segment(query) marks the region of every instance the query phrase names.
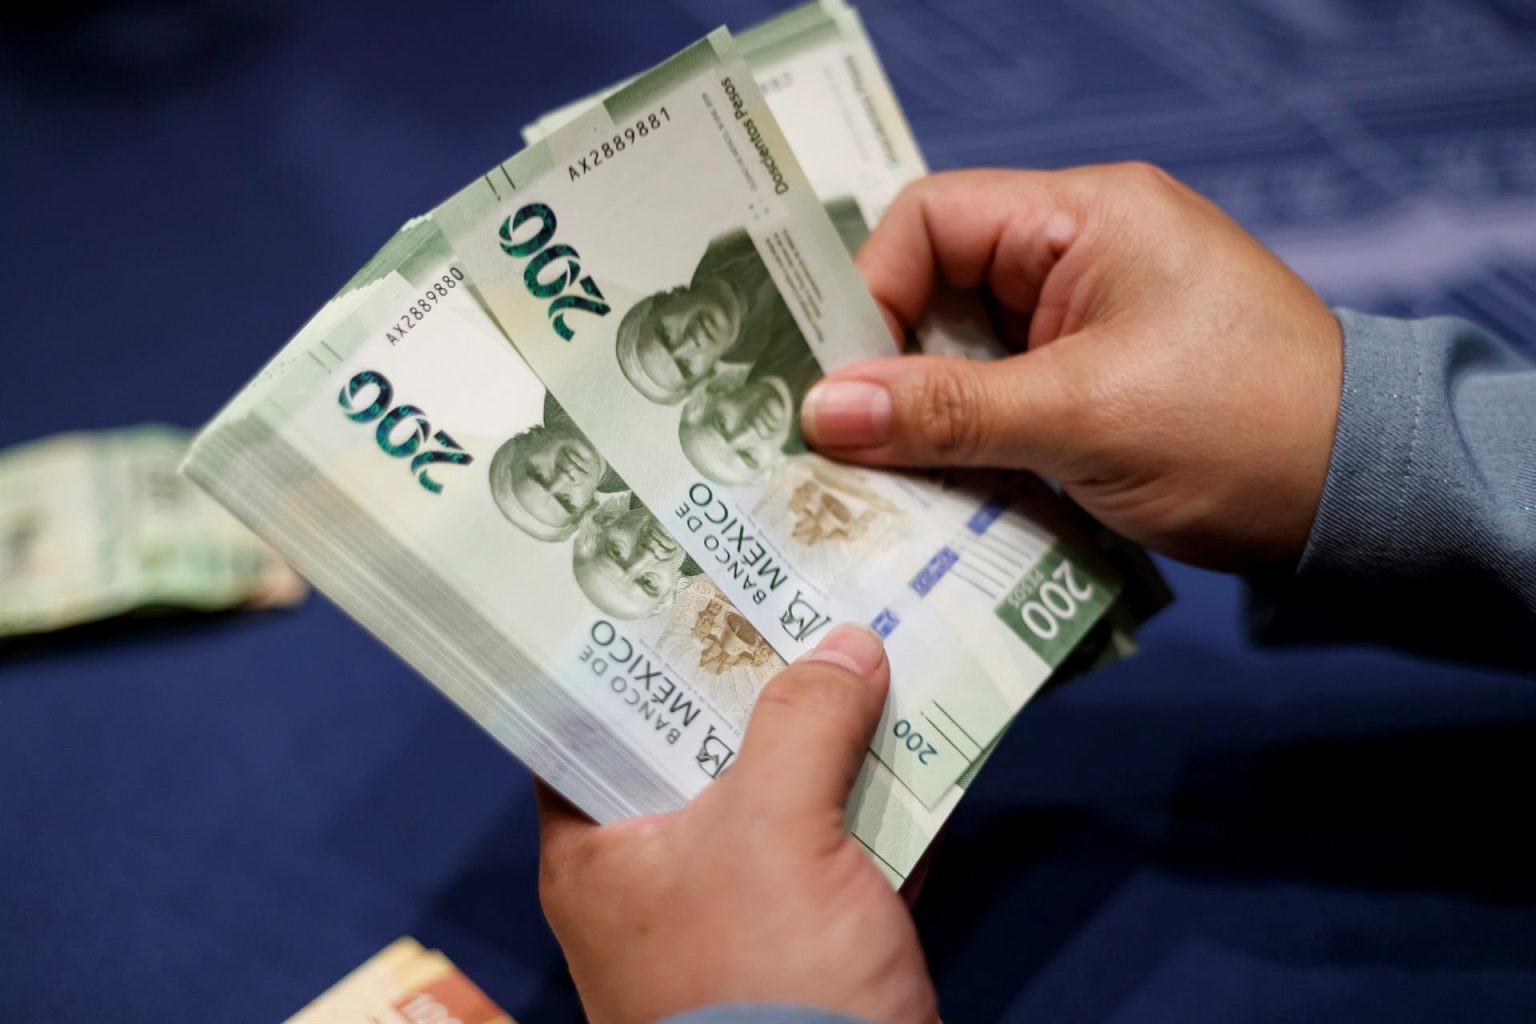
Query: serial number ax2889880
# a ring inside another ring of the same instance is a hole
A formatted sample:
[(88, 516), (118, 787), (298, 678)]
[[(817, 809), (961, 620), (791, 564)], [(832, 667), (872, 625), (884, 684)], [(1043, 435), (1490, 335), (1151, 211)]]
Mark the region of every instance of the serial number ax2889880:
[(420, 298), (409, 305), (404, 313), (385, 330), (384, 337), (392, 345), (396, 345), (418, 324), (422, 322), (436, 308), (439, 301), (444, 298), (464, 280), (465, 276), (462, 270), (455, 266), (451, 266), (437, 281), (430, 282)]

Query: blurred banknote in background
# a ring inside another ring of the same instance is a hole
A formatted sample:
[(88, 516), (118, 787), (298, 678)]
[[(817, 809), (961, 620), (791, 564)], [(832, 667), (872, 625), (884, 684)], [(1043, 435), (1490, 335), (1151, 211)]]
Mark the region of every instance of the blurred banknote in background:
[[(1014, 476), (890, 474), (834, 464), (808, 451), (797, 426), (802, 398), (823, 371), (897, 350), (849, 255), (901, 185), (924, 171), (920, 154), (855, 15), (829, 2), (792, 12), (748, 34), (749, 55), (722, 29), (612, 93), (530, 127), (531, 145), (397, 233), (197, 437), (185, 471), (565, 797), (601, 821), (677, 808), (732, 765), (755, 697), (769, 678), (841, 620), (864, 621), (885, 636), (893, 669), (892, 693), (850, 804), (847, 826), (896, 885), (907, 877), (1014, 715), (1041, 686), (1109, 663), (1134, 649), (1131, 631), (1168, 598), (1141, 552), (1107, 536), (1043, 482)], [(773, 84), (800, 136), (787, 139), (754, 77)], [(817, 143), (846, 130), (857, 140)]]
[(176, 471), (190, 443), (187, 433), (167, 426), (148, 425), (103, 432), (62, 434), (0, 451), (0, 637), (43, 632), (128, 613), (275, 607), (297, 604), (308, 590), (304, 582), (268, 546)]
[(495, 1004), (440, 951), (424, 949), (415, 939), (403, 937), (376, 954), (290, 1018), (285, 1024), (515, 1024), (512, 1017)]

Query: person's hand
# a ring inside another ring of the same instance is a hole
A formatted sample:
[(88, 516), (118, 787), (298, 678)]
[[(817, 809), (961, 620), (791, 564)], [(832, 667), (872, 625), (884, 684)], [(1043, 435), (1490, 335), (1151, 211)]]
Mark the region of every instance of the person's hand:
[(1058, 479), (1071, 496), (1103, 522), (1131, 539), (1191, 563), (1234, 570), (1257, 570), (1293, 564), (1305, 545), (1326, 477), (1341, 393), (1342, 349), (1338, 320), (1308, 286), (1213, 204), (1152, 167), (1126, 164), (1056, 172), (968, 171), (935, 175), (911, 184), (891, 206), (859, 254), (860, 269), (899, 337), (921, 320), (937, 282), (989, 291), (1005, 341), (1023, 353), (992, 363), (928, 356), (876, 360), (834, 373), (810, 392), (803, 410), (804, 432), (821, 452), (839, 459), (873, 465), (1025, 468)]
[(859, 844), (843, 832), (844, 807), (882, 710), (891, 671), (878, 636), (861, 626), (843, 626), (767, 685), (756, 703), (736, 762), (688, 806), (677, 812), (598, 827), (545, 787), (539, 786), (541, 829), (540, 896), (592, 1024), (643, 1024), (686, 1010), (720, 1002), (767, 1001), (811, 1006), (894, 1024), (937, 1020), (935, 996), (907, 907)]

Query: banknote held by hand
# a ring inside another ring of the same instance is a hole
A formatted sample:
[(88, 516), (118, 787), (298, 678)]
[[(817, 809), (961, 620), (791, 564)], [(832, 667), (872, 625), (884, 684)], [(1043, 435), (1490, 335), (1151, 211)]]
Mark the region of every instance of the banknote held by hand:
[[(749, 32), (743, 49), (722, 29), (617, 89), (529, 127), (530, 145), (401, 229), (199, 436), (185, 470), (551, 785), (599, 821), (677, 808), (729, 769), (763, 684), (840, 621), (864, 622), (883, 634), (892, 667), (891, 695), (848, 809), (847, 826), (896, 885), (908, 875), (1013, 716), (1044, 683), (1127, 654), (1146, 584), (1043, 482), (1006, 477), (927, 478), (838, 465), (809, 450), (799, 429), (801, 403), (824, 372), (897, 350), (849, 255), (898, 187), (924, 167), (855, 14), (831, 2), (797, 10)], [(871, 144), (846, 146), (839, 125)], [(756, 83), (773, 80), (776, 106)]]

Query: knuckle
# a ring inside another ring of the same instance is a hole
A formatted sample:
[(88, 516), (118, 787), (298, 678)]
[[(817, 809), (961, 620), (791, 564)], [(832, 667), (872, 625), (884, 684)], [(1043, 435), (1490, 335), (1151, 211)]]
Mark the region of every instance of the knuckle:
[(917, 416), (916, 428), (925, 445), (937, 456), (958, 459), (973, 455), (981, 446), (981, 418), (979, 414), (977, 389), (964, 367), (942, 365), (925, 374), (918, 389), (915, 412)]
[(965, 192), (983, 180), (989, 172), (971, 169), (932, 172), (907, 182), (898, 192), (889, 207), (887, 212), (898, 207), (904, 208), (913, 207), (924, 210), (930, 203), (941, 202), (947, 197)]
[(888, 209), (903, 208), (915, 205), (920, 206), (935, 189), (942, 187), (944, 178), (939, 174), (931, 174), (914, 179), (903, 186), (892, 201)]
[(1174, 185), (1174, 179), (1160, 167), (1147, 161), (1128, 161), (1118, 165), (1117, 170), (1120, 176), (1142, 188), (1164, 189)]
[(1171, 207), (1186, 203), (1195, 193), (1161, 167), (1144, 161), (1133, 161), (1116, 166), (1117, 175), (1135, 192), (1143, 197), (1149, 197)]

